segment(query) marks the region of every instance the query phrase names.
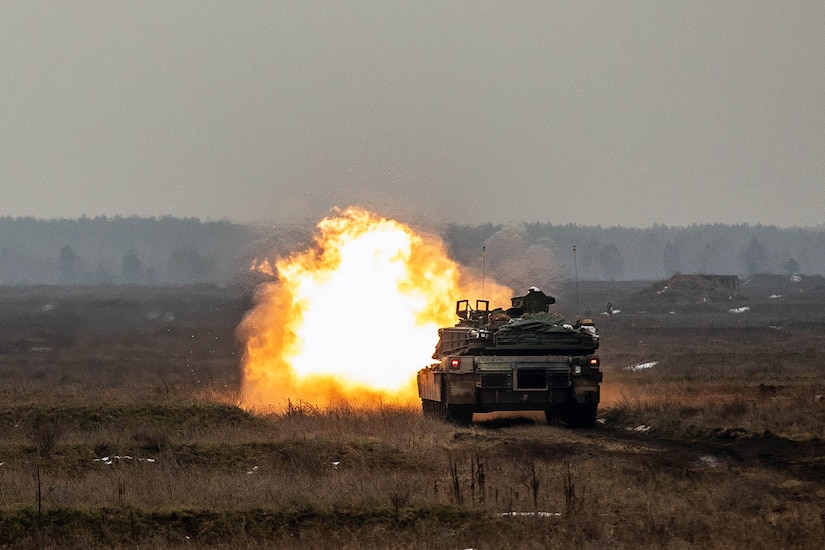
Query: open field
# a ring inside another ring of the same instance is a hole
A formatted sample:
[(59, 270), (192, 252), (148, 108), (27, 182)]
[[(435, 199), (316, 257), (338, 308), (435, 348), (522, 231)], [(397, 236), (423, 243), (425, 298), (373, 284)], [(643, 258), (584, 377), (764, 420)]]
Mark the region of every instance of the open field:
[[(594, 429), (576, 430), (544, 423), (543, 416), (476, 415), (473, 427), (459, 427), (424, 418), (419, 410), (377, 404), (372, 410), (342, 408), (323, 412), (301, 402), (285, 414), (257, 418), (238, 407), (240, 348), (233, 331), (252, 301), (245, 291), (212, 287), (0, 288), (0, 548), (432, 548), (821, 548), (825, 543), (825, 290), (815, 281), (795, 286), (775, 277), (747, 283), (727, 302), (658, 299), (647, 283), (580, 283), (579, 303), (594, 310), (602, 337), (600, 353), (605, 374), (599, 424)], [(563, 311), (576, 301), (570, 288), (558, 297)], [(598, 314), (609, 300), (621, 311), (612, 317)]]

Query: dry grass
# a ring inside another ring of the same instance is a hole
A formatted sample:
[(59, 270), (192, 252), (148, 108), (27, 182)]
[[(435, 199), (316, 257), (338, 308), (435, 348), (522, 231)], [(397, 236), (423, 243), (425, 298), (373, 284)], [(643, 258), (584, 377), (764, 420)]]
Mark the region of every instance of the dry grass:
[[(0, 546), (11, 548), (174, 548), (198, 546), (221, 548), (741, 548), (815, 548), (824, 542), (825, 403), (813, 397), (822, 392), (822, 334), (815, 329), (790, 333), (764, 327), (723, 327), (686, 330), (674, 321), (639, 327), (647, 318), (615, 320), (603, 334), (602, 356), (606, 371), (601, 423), (596, 429), (577, 431), (546, 424), (536, 416), (479, 415), (473, 427), (457, 427), (424, 418), (418, 410), (387, 406), (322, 410), (299, 402), (284, 414), (256, 417), (232, 405), (238, 386), (237, 345), (230, 340), (236, 318), (213, 319), (204, 315), (202, 323), (172, 330), (74, 331), (72, 343), (46, 353), (6, 343), (0, 362)], [(634, 372), (623, 368), (651, 360), (660, 362), (652, 369)], [(19, 326), (15, 338), (27, 338)]]
[[(635, 330), (632, 325), (617, 328), (604, 345), (609, 351), (602, 356), (609, 369), (602, 405), (616, 418), (647, 425), (665, 435), (682, 435), (686, 431), (709, 433), (715, 430), (739, 428), (752, 433), (770, 432), (794, 439), (825, 438), (825, 377), (825, 364), (820, 350), (825, 346), (825, 333), (817, 328), (791, 331), (773, 329), (769, 327), (692, 329), (676, 326), (658, 328), (655, 332)], [(658, 362), (653, 368), (635, 371), (628, 368), (651, 361)]]

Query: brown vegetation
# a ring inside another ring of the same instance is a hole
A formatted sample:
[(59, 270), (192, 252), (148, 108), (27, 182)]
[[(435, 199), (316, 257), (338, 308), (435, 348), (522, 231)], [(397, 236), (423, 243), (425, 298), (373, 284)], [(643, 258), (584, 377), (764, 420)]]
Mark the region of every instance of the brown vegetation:
[[(206, 287), (199, 289), (137, 289), (141, 293), (95, 301), (94, 294), (45, 296), (22, 289), (25, 300), (5, 288), (0, 346), (0, 546), (10, 548), (171, 548), (199, 546), (222, 548), (645, 548), (819, 548), (825, 540), (825, 400), (822, 318), (803, 299), (790, 304), (751, 296), (749, 314), (733, 314), (723, 309), (683, 314), (634, 313), (631, 291), (613, 287), (609, 297), (623, 313), (599, 319), (605, 380), (600, 424), (588, 431), (545, 424), (540, 416), (477, 415), (473, 427), (458, 427), (424, 418), (418, 410), (377, 404), (373, 409), (319, 409), (298, 400), (282, 415), (257, 417), (238, 408), (239, 350), (232, 334), (248, 304), (247, 296)], [(652, 368), (626, 369), (655, 361)]]

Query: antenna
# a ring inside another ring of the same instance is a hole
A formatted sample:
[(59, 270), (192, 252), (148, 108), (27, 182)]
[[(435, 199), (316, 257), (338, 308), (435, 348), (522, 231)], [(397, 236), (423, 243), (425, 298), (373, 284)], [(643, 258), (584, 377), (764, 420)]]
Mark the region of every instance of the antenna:
[(577, 250), (576, 245), (573, 245), (574, 266), (575, 278), (576, 300), (576, 317), (579, 321), (579, 289), (577, 267)]
[(486, 250), (486, 246), (483, 246), (482, 257), (482, 299), (485, 299), (485, 264)]

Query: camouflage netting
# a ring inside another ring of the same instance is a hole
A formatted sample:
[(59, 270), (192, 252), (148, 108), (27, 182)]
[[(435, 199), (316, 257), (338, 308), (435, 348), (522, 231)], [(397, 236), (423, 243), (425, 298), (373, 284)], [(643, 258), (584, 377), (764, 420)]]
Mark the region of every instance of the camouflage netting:
[(577, 329), (566, 323), (560, 315), (549, 313), (537, 313), (526, 315), (520, 318), (514, 319), (500, 328), (494, 335), (495, 347), (508, 348), (552, 349), (577, 350), (594, 350), (598, 348), (598, 339), (592, 335)]
[(562, 327), (565, 318), (557, 314), (549, 313), (534, 313), (532, 314), (527, 314), (522, 317), (514, 319), (500, 328), (498, 332), (523, 331), (556, 332), (562, 330), (567, 330)]

